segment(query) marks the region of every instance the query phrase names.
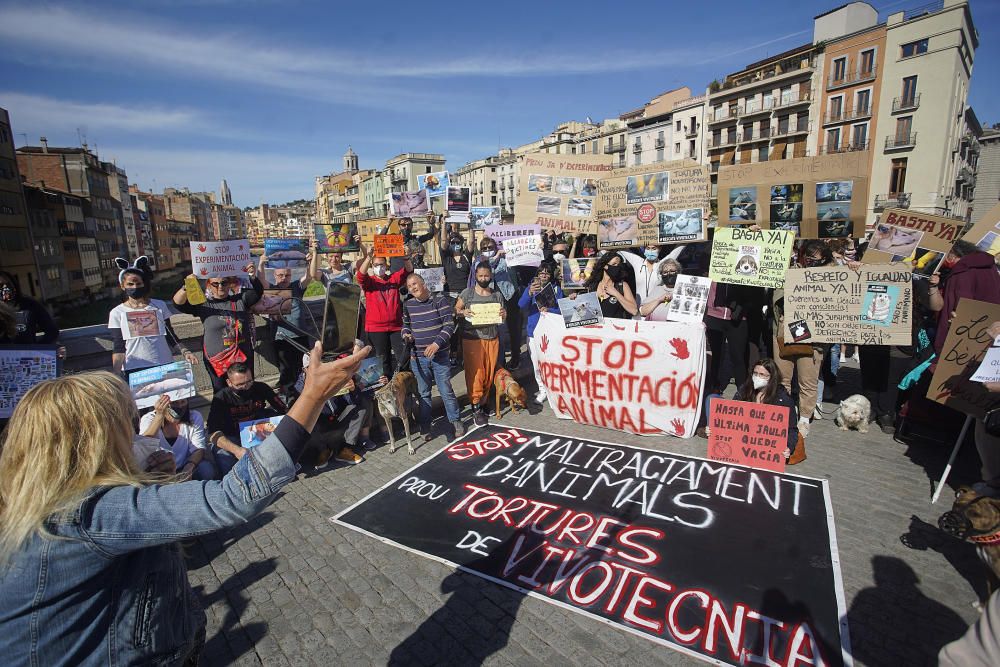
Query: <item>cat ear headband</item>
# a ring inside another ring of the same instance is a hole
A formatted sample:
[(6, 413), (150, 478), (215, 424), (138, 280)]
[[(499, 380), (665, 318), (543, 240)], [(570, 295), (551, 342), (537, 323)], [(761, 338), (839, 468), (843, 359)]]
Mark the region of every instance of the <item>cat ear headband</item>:
[(134, 263), (130, 265), (126, 259), (120, 257), (115, 259), (116, 265), (121, 269), (118, 278), (119, 284), (122, 284), (125, 274), (130, 271), (138, 273), (146, 280), (152, 275), (152, 271), (149, 265), (149, 258), (144, 255), (137, 258)]

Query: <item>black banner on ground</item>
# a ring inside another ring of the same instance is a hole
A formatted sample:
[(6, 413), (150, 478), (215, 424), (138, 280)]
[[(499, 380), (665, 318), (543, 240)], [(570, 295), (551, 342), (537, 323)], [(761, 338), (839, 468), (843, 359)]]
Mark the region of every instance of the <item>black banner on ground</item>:
[(488, 426), (476, 429), (333, 518), (335, 522), (649, 638), (702, 659), (733, 664), (850, 665), (844, 600), (829, 493), (825, 480), (751, 469), (671, 453), (519, 429)]

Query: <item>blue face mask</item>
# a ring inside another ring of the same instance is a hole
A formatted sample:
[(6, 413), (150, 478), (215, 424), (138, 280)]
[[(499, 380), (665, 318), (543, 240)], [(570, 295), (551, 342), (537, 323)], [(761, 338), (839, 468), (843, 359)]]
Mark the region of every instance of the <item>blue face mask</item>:
[(655, 262), (658, 258), (659, 254), (657, 250), (650, 250), (648, 249), (644, 251), (644, 256), (647, 261), (651, 262)]

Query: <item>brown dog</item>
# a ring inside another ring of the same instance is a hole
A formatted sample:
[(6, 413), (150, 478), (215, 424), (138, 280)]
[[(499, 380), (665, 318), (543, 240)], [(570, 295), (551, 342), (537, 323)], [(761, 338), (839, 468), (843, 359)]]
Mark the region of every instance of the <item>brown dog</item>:
[(992, 593), (1000, 579), (1000, 499), (981, 496), (966, 485), (957, 489), (953, 509), (939, 517), (938, 525), (944, 532), (976, 545), (979, 556), (991, 568), (993, 576), (988, 583), (988, 590)]
[(507, 369), (501, 368), (496, 371), (494, 379), (494, 385), (496, 400), (496, 417), (499, 421), (501, 417), (501, 401), (502, 397), (506, 397), (511, 407), (515, 412), (526, 408), (527, 394)]
[(414, 454), (409, 423), (409, 417), (416, 404), (417, 386), (414, 375), (406, 370), (395, 373), (386, 385), (376, 390), (375, 396), (379, 411), (385, 423), (390, 440), (390, 454), (395, 451), (395, 442), (392, 425), (392, 418), (398, 418), (402, 421), (406, 437), (407, 448), (410, 455)]

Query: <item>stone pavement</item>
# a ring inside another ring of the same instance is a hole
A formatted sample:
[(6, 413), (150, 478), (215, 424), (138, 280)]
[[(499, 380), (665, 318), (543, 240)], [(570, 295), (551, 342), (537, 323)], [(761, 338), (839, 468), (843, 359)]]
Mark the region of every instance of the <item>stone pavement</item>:
[[(243, 527), (204, 538), (188, 547), (191, 582), (206, 608), (209, 626), (203, 664), (278, 665), (342, 664), (637, 665), (682, 665), (703, 663), (645, 639), (402, 550), (330, 522), (329, 518), (447, 444), (442, 434), (412, 455), (382, 447), (357, 466), (304, 471), (263, 514)], [(940, 534), (936, 518), (951, 505), (947, 490), (936, 506), (929, 504), (931, 481), (939, 476), (952, 443), (939, 440), (905, 445), (874, 429), (866, 435), (838, 431), (831, 421), (834, 405), (826, 404), (827, 418), (813, 423), (807, 461), (791, 470), (797, 474), (830, 479), (855, 664), (872, 665), (931, 665), (940, 646), (960, 636), (977, 615), (975, 600), (985, 592), (986, 571), (969, 546)], [(706, 440), (648, 439), (557, 420), (547, 408), (537, 414), (503, 415), (502, 424), (699, 455), (706, 453)], [(954, 482), (973, 479), (978, 462), (970, 437), (960, 458)], [(841, 390), (859, 382), (856, 363), (842, 368)]]

